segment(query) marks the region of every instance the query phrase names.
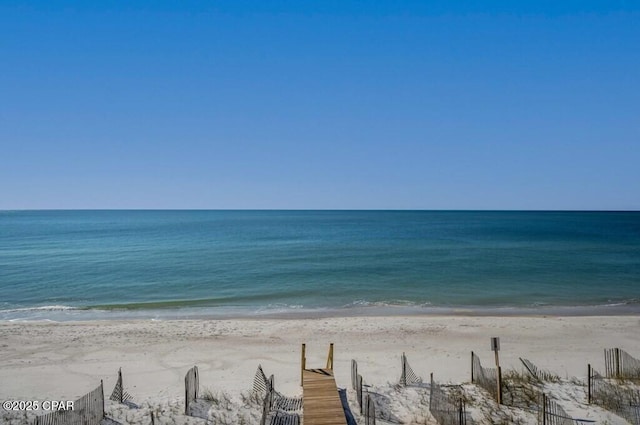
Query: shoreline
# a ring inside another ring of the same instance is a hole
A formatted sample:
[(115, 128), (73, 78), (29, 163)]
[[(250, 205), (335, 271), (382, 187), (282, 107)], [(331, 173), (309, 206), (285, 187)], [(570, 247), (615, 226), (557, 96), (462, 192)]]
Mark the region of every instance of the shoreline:
[(539, 317), (554, 316), (558, 317), (623, 316), (640, 316), (640, 304), (613, 304), (612, 305), (576, 306), (497, 307), (481, 307), (477, 306), (457, 307), (391, 306), (392, 305), (321, 309), (288, 308), (282, 309), (265, 309), (209, 308), (204, 307), (192, 308), (177, 308), (152, 310), (140, 309), (112, 309), (108, 310), (54, 306), (0, 310), (0, 323), (26, 323), (49, 322), (53, 323), (145, 320), (158, 321), (195, 320), (297, 320), (360, 317), (441, 317)]
[(51, 322), (55, 323), (76, 322), (145, 320), (160, 321), (189, 320), (297, 320), (360, 317), (440, 317), (536, 317), (555, 316), (559, 317), (622, 316), (640, 316), (640, 303), (618, 304), (562, 306), (541, 306), (529, 307), (513, 306), (495, 307), (473, 306), (422, 306), (400, 305), (373, 305), (337, 308), (303, 308), (291, 307), (254, 309), (256, 308), (214, 307), (193, 307), (158, 309), (105, 309), (62, 306), (46, 306), (0, 310), (0, 323), (12, 323)]

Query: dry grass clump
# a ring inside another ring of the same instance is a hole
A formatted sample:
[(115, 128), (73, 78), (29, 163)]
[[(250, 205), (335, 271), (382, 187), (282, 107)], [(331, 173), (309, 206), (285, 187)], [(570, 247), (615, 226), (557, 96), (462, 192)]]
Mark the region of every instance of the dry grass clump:
[(0, 410), (0, 423), (10, 425), (22, 425), (30, 423), (34, 416), (30, 416), (24, 411), (8, 411)]

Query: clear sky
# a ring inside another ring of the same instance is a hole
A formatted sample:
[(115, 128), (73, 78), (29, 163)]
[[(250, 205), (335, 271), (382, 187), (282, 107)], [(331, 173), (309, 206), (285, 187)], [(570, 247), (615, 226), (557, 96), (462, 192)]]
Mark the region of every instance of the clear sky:
[(194, 1), (0, 1), (0, 209), (81, 208), (177, 208), (520, 209), (640, 209), (640, 1), (515, 1), (270, 1), (266, 0)]

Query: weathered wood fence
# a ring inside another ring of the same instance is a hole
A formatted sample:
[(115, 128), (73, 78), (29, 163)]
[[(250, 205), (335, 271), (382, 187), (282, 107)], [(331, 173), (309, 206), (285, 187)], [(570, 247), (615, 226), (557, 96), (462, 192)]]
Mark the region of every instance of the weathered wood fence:
[(401, 360), (401, 368), (402, 366), (400, 381), (400, 385), (407, 386), (407, 385), (416, 384), (422, 383), (422, 378), (416, 375), (412, 368), (410, 366), (407, 360), (405, 353), (402, 353)]
[(499, 402), (502, 400), (502, 379), (501, 368), (487, 368), (483, 367), (479, 358), (472, 350), (471, 355), (471, 382), (475, 383), (486, 390)]
[(360, 413), (364, 417), (365, 425), (376, 425), (376, 412), (375, 403), (373, 397), (368, 393), (365, 395), (363, 391), (363, 378), (358, 372), (357, 362), (352, 359), (351, 366), (352, 387), (356, 393), (356, 398)]
[(640, 379), (640, 361), (620, 348), (604, 349), (605, 365), (605, 375), (607, 378), (628, 379)]
[(118, 378), (115, 386), (110, 397), (110, 400), (115, 401), (120, 403), (124, 403), (131, 400), (132, 396), (124, 390), (123, 381), (121, 367), (118, 371)]
[(560, 405), (548, 397), (546, 394), (542, 393), (541, 396), (540, 408), (538, 412), (538, 425), (580, 425), (580, 422), (577, 421), (569, 416)]
[(95, 389), (74, 402), (73, 410), (52, 412), (41, 416), (36, 417), (35, 425), (99, 425), (105, 416), (104, 409), (104, 399), (103, 382), (101, 381), (100, 385)]
[[(553, 373), (539, 368), (528, 359), (519, 358), (529, 375), (523, 375), (514, 381), (509, 373), (502, 383), (504, 395), (503, 404), (513, 407), (518, 407), (526, 409), (534, 409), (537, 413), (537, 421), (538, 425), (577, 425), (592, 422), (588, 420), (578, 420), (573, 418), (567, 414), (563, 407), (545, 393), (544, 392), (543, 382), (556, 382), (560, 380), (560, 377)], [(526, 379), (530, 376), (534, 380), (527, 383)]]
[(274, 379), (273, 374), (267, 379), (262, 367), (259, 365), (254, 378), (253, 390), (258, 396), (262, 397), (262, 413), (260, 425), (295, 425), (300, 423), (300, 412), (302, 408), (302, 397), (288, 397), (275, 390)]
[(259, 395), (264, 396), (267, 392), (269, 388), (269, 381), (266, 376), (260, 364), (257, 369), (256, 373), (254, 377), (253, 388), (253, 392)]
[(640, 391), (616, 385), (608, 381), (589, 364), (588, 371), (587, 399), (589, 404), (595, 404), (622, 417), (634, 425), (640, 425)]
[[(273, 403), (273, 391), (274, 393), (273, 384), (273, 376), (272, 374), (268, 380), (265, 379), (264, 390), (265, 395), (263, 401), (263, 407), (260, 425), (264, 425), (268, 424), (267, 420), (268, 420), (271, 410)], [(259, 371), (264, 377), (264, 373), (259, 365)], [(256, 387), (255, 383), (257, 376), (254, 380), (254, 391)]]
[(433, 373), (431, 373), (430, 378), (429, 410), (432, 415), (440, 425), (472, 425), (472, 419), (467, 417), (465, 403), (461, 394), (462, 389), (458, 386), (460, 390), (460, 395), (456, 396), (445, 391), (443, 387), (433, 380)]
[(521, 362), (524, 366), (528, 373), (539, 382), (551, 381), (551, 382), (555, 381), (559, 381), (560, 377), (552, 372), (541, 369), (534, 365), (531, 361), (527, 359), (519, 358)]
[(196, 401), (198, 397), (199, 391), (199, 377), (198, 370), (197, 366), (192, 367), (185, 376), (185, 415), (190, 415), (190, 404)]
[(370, 394), (367, 394), (364, 403), (363, 415), (365, 419), (365, 425), (376, 425), (376, 413), (375, 404), (373, 399)]

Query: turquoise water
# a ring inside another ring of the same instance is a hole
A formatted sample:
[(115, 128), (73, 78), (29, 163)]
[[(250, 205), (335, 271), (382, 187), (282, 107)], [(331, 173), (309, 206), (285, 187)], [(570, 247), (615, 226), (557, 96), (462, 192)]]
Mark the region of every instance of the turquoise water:
[(198, 315), (249, 315), (271, 313), (323, 312), (344, 313), (400, 308), (427, 311), (464, 309), (489, 312), (509, 309), (539, 311), (550, 308), (578, 307), (591, 311), (594, 306), (618, 307), (633, 311), (640, 311), (640, 212), (318, 211), (4, 211), (0, 213), (0, 319), (43, 319), (131, 317), (178, 317)]

